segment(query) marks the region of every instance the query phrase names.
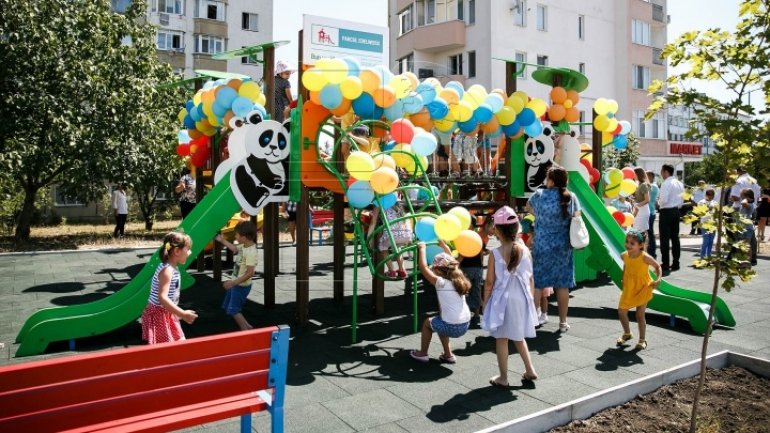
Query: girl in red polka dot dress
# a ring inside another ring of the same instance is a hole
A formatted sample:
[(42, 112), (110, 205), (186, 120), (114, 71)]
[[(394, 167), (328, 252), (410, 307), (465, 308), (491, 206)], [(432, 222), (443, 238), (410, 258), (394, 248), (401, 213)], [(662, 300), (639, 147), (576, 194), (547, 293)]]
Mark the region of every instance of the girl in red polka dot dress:
[(185, 339), (179, 320), (181, 319), (191, 325), (198, 315), (192, 310), (183, 310), (178, 306), (180, 290), (180, 275), (178, 269), (178, 265), (185, 262), (190, 255), (191, 239), (187, 234), (172, 232), (165, 236), (164, 240), (159, 252), (162, 262), (155, 271), (152, 281), (148, 303), (141, 317), (142, 327), (142, 338), (149, 344), (153, 344), (181, 340)]

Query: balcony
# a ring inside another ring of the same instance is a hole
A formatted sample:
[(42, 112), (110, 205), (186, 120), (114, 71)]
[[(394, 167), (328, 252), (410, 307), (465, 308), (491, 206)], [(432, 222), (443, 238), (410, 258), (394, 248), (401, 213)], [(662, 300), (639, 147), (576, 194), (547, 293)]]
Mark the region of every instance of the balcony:
[(228, 33), (228, 26), (226, 22), (214, 20), (198, 18), (194, 18), (194, 34), (204, 34), (214, 36), (219, 36), (227, 39)]
[(659, 23), (667, 23), (667, 18), (664, 12), (663, 6), (661, 5), (656, 4), (652, 4), (652, 20)]
[(421, 51), (435, 53), (464, 47), (466, 42), (466, 27), (464, 21), (458, 20), (452, 20), (418, 27), (398, 38), (397, 46), (399, 54), (403, 48), (405, 55), (413, 51)]

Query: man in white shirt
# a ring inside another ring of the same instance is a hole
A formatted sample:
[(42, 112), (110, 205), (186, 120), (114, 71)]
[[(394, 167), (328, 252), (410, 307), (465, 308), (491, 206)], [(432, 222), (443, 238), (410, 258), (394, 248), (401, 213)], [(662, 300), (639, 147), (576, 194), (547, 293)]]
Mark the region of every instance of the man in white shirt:
[[(658, 201), (660, 218), (659, 223), (661, 258), (662, 270), (665, 275), (680, 268), (680, 243), (679, 238), (680, 208), (683, 203), (682, 193), (684, 192), (684, 187), (680, 181), (674, 175), (674, 167), (669, 164), (663, 164), (661, 171), (661, 175), (664, 180), (661, 186)], [(671, 264), (669, 250), (669, 243), (670, 241), (673, 258), (673, 264)]]
[(128, 212), (127, 196), (124, 184), (119, 184), (113, 193), (112, 206), (114, 210), (116, 225), (114, 229), (113, 236), (115, 237), (124, 235), (125, 226)]
[(735, 185), (731, 188), (729, 200), (736, 209), (741, 207), (741, 200), (740, 196), (742, 190), (746, 188), (751, 189), (754, 193), (755, 201), (761, 194), (761, 190), (756, 179), (749, 175), (743, 167), (738, 167), (736, 171), (738, 175)]

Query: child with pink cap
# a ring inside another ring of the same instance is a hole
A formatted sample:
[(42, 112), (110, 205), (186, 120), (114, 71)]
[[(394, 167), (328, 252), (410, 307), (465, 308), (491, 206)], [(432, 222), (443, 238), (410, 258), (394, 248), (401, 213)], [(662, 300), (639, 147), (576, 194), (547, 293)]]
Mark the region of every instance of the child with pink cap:
[(495, 235), (501, 243), (500, 247), (492, 251), (492, 256), (489, 261), (483, 296), (484, 310), (482, 328), (488, 331), (496, 340), (496, 353), (500, 375), (490, 378), (489, 383), (494, 386), (508, 387), (508, 340), (512, 340), (523, 361), (525, 369), (522, 380), (527, 381), (536, 380), (538, 376), (534, 369), (525, 338), (532, 338), (536, 336), (535, 328), (538, 324), (538, 318), (534, 306), (532, 293), (533, 281), (532, 260), (528, 248), (517, 240), (519, 225), (519, 218), (513, 209), (505, 205), (494, 213)]
[(432, 266), (428, 268), (425, 252), (425, 243), (421, 242), (418, 245), (418, 264), (424, 278), (436, 288), (440, 311), (439, 315), (425, 319), (421, 331), (421, 347), (419, 351), (414, 350), (410, 352), (410, 356), (417, 361), (424, 362), (429, 362), (428, 350), (433, 332), (438, 334), (444, 350), (439, 357), (439, 362), (451, 364), (456, 363), (456, 357), (453, 355), (448, 338), (457, 338), (465, 334), (470, 325), (471, 313), (465, 299), (470, 289), (470, 282), (459, 268), (459, 262), (451, 255), (447, 246), (442, 241), (440, 245), (446, 252), (439, 253), (434, 257)]

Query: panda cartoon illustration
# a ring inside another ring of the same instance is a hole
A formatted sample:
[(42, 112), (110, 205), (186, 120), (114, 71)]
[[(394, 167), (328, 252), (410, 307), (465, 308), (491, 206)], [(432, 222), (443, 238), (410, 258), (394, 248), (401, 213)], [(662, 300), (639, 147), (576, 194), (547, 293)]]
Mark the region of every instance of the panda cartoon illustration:
[(524, 157), (526, 165), (525, 183), (525, 187), (527, 191), (533, 192), (545, 182), (546, 173), (553, 163), (553, 159), (555, 154), (555, 147), (553, 139), (553, 129), (547, 124), (540, 135), (533, 137), (528, 137), (525, 143), (524, 151), (525, 153)]
[(256, 110), (249, 113), (246, 118), (234, 117), (229, 123), (233, 130), (228, 141), (229, 158), (218, 167), (215, 174), (216, 183), (230, 171), (231, 188), (235, 197), (243, 209), (251, 215), (256, 215), (268, 202), (283, 202), (288, 200), (288, 179), (289, 131), (284, 125), (276, 121), (264, 120), (264, 112)]

